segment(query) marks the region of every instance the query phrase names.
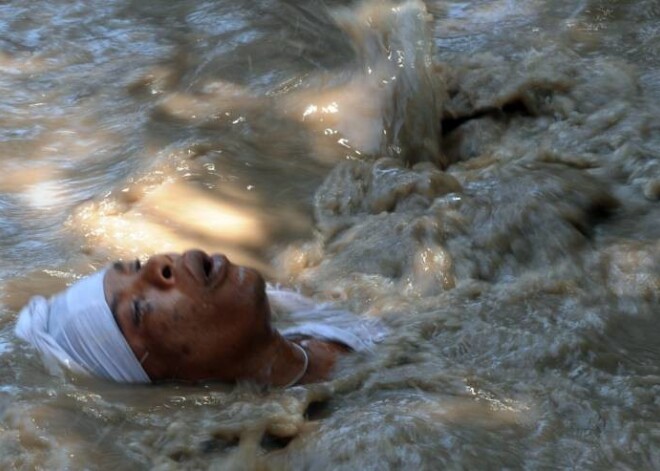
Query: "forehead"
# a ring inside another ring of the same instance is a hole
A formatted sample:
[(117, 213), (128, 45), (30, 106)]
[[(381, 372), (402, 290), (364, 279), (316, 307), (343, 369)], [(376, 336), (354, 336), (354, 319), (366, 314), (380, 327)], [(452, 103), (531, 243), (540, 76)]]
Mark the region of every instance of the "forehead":
[(120, 262), (114, 262), (106, 271), (103, 283), (105, 298), (113, 314), (117, 314), (117, 306), (122, 298), (138, 296), (142, 293), (145, 287), (143, 283), (140, 282), (138, 274), (130, 271), (127, 267), (127, 265)]
[(116, 316), (118, 301), (119, 303), (119, 298), (118, 294), (122, 291), (122, 287), (128, 287), (128, 282), (123, 275), (123, 269), (120, 262), (114, 262), (106, 272), (104, 278), (103, 283), (105, 299), (110, 308), (111, 312)]
[(124, 271), (123, 265), (119, 262), (114, 262), (105, 273), (104, 282), (104, 291), (106, 296), (106, 300), (110, 305), (111, 299), (115, 292), (129, 285), (130, 283)]

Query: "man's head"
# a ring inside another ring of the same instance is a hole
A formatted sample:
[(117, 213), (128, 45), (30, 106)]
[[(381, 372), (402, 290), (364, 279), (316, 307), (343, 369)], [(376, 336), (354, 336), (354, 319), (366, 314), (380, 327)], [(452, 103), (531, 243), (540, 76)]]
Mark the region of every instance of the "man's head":
[(233, 265), (224, 255), (209, 256), (203, 252), (196, 250), (178, 254), (157, 254), (142, 265), (137, 261), (131, 263), (117, 262), (110, 267), (85, 278), (48, 300), (39, 296), (33, 297), (20, 313), (16, 326), (17, 335), (35, 346), (49, 369), (56, 371), (62, 364), (71, 370), (122, 382), (140, 383), (171, 379), (196, 381), (210, 379), (225, 381), (262, 378), (263, 362), (257, 362), (257, 357), (266, 358), (280, 336), (270, 325), (270, 309), (262, 276), (254, 270)]
[(265, 282), (259, 273), (251, 269), (234, 265), (223, 255), (209, 256), (202, 251), (194, 250), (180, 254), (161, 254), (153, 256), (143, 264), (116, 262), (106, 273), (104, 282), (105, 296), (120, 329), (137, 358), (153, 381), (168, 379), (196, 380), (213, 379), (228, 381), (242, 379), (245, 374), (244, 361), (254, 352), (267, 345), (274, 333), (270, 323), (270, 309), (265, 292)]

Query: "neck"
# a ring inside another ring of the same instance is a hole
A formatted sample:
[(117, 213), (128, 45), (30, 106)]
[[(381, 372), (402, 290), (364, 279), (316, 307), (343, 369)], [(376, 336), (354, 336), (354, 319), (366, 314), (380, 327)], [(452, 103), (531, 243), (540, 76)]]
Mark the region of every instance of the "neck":
[(318, 339), (308, 339), (295, 342), (284, 338), (274, 329), (271, 341), (264, 344), (264, 348), (247, 363), (250, 367), (243, 370), (242, 379), (255, 381), (261, 384), (279, 387), (287, 387), (297, 384), (304, 384), (328, 380), (339, 356), (348, 352), (348, 348), (343, 345)]
[(284, 338), (275, 330), (270, 342), (250, 359), (249, 365), (246, 369), (246, 379), (250, 379), (262, 384), (279, 387), (287, 387), (307, 382), (308, 372), (314, 359), (310, 353), (298, 344)]

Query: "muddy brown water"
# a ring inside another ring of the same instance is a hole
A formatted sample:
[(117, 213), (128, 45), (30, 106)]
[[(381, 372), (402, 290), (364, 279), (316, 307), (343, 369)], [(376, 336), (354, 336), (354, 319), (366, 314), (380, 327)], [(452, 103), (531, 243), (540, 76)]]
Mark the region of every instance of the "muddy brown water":
[[(656, 1), (374, 1), (152, 2), (121, 1), (57, 2), (8, 0), (0, 5), (0, 428), (0, 469), (660, 469), (660, 4)], [(379, 317), (390, 327), (390, 335), (371, 355), (347, 357), (329, 383), (270, 392), (243, 385), (128, 387), (79, 378), (49, 376), (32, 350), (13, 337), (15, 315), (30, 295), (52, 293), (108, 262), (190, 247), (227, 252), (232, 259), (261, 268), (271, 280), (367, 317)]]

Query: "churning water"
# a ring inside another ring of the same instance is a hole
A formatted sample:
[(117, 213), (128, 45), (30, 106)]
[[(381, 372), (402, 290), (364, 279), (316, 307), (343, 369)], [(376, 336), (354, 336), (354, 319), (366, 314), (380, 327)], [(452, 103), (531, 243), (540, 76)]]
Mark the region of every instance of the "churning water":
[[(7, 1), (0, 3), (0, 469), (547, 469), (660, 469), (660, 5), (657, 0), (472, 0), (370, 0), (158, 1)], [(245, 385), (129, 387), (48, 375), (31, 349), (13, 338), (15, 314), (30, 295), (51, 293), (111, 260), (192, 247), (226, 252), (233, 260), (259, 267), (273, 281), (388, 324), (390, 334), (371, 355), (347, 357), (329, 383), (266, 393)]]

